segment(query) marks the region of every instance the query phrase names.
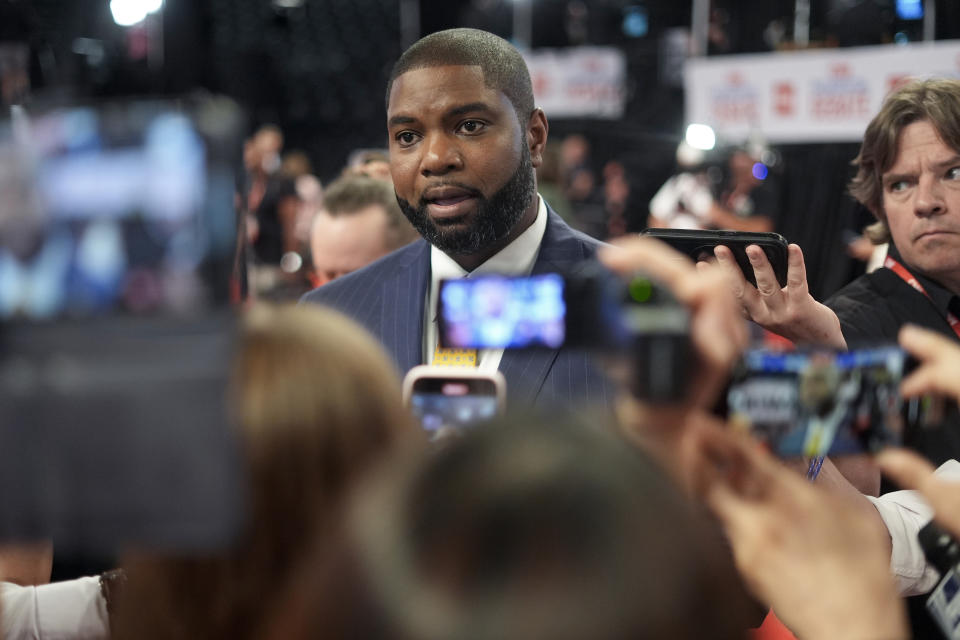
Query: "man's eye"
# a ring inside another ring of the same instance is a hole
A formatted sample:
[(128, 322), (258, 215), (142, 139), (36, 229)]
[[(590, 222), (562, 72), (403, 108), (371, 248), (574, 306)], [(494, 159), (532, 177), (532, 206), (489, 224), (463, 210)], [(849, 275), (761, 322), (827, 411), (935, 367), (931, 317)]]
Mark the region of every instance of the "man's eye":
[(408, 131), (404, 131), (399, 133), (395, 137), (396, 141), (402, 146), (408, 146), (416, 142), (417, 136), (412, 132)]
[(460, 128), (461, 132), (462, 131), (469, 134), (476, 133), (483, 129), (486, 124), (480, 121), (472, 120), (468, 120), (461, 123)]
[(905, 180), (900, 180), (890, 183), (888, 188), (892, 192), (899, 192), (905, 190), (909, 184)]
[(949, 180), (960, 180), (960, 167), (954, 167), (949, 169), (946, 173), (946, 178)]

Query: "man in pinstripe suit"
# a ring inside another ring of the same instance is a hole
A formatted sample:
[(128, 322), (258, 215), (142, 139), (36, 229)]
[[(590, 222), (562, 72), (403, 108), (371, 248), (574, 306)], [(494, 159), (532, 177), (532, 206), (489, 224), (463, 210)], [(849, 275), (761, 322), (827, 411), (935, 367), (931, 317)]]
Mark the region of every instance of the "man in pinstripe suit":
[[(535, 168), (541, 164), (549, 127), (543, 111), (535, 107), (529, 73), (520, 54), (510, 44), (495, 35), (471, 29), (455, 29), (428, 35), (408, 49), (396, 63), (386, 92), (391, 172), (400, 207), (423, 238), (364, 268), (307, 294), (303, 301), (331, 306), (352, 317), (382, 341), (402, 372), (430, 360), (437, 342), (436, 303), (439, 280), (485, 273), (527, 274), (566, 270), (593, 258), (601, 243), (568, 227), (537, 194)], [(612, 387), (583, 352), (562, 349), (521, 351), (483, 350), (478, 354), (480, 369), (500, 369), (507, 381), (509, 406), (576, 404), (611, 405), (614, 395)]]

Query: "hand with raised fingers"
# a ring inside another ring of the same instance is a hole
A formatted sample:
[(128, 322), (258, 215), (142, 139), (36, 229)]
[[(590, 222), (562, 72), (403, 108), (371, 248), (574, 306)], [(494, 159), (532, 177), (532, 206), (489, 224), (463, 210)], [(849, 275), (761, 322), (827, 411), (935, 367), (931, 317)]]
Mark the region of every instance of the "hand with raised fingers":
[(802, 251), (795, 243), (788, 246), (787, 286), (781, 287), (764, 251), (757, 245), (748, 245), (746, 252), (754, 272), (757, 286), (751, 285), (744, 276), (730, 249), (722, 245), (716, 247), (714, 253), (730, 288), (746, 316), (766, 329), (797, 343), (810, 343), (843, 349), (847, 346), (841, 331), (839, 320), (833, 311), (813, 298), (809, 293)]
[(668, 287), (678, 301), (687, 306), (691, 315), (690, 331), (692, 344), (697, 360), (690, 386), (689, 404), (702, 407), (711, 407), (729, 375), (730, 369), (748, 342), (747, 329), (734, 302), (725, 292), (724, 279), (719, 271), (699, 271), (691, 260), (660, 241), (649, 238), (636, 237), (621, 241), (601, 252), (600, 259), (611, 270), (623, 274), (641, 271)]
[(890, 571), (887, 534), (881, 520), (850, 498), (812, 485), (765, 452), (756, 442), (729, 429), (700, 428), (696, 433), (702, 455), (698, 485), (702, 496), (723, 525), (733, 549), (735, 561), (750, 591), (774, 610), (779, 618), (800, 638), (908, 638), (905, 612)]

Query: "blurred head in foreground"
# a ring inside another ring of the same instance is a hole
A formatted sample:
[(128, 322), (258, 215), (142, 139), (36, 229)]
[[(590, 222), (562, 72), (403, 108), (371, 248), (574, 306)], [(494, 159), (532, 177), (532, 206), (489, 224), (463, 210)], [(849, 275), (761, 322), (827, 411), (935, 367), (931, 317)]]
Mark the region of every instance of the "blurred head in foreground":
[(130, 580), (122, 599), (114, 637), (145, 638), (198, 637), (249, 638), (307, 548), (336, 523), (340, 503), (351, 486), (394, 446), (420, 434), (401, 406), (400, 386), (393, 367), (374, 340), (345, 317), (318, 307), (252, 308), (245, 319), (236, 366), (232, 403), (239, 425), (249, 473), (249, 524), (233, 548), (206, 557), (137, 557), (127, 564)]
[(577, 426), (515, 421), (475, 431), (432, 454), (391, 469), (361, 493), (351, 513), (349, 551), (326, 549), (326, 558), (317, 564), (329, 573), (323, 580), (312, 569), (313, 589), (302, 583), (293, 599), (301, 603), (288, 609), (269, 637), (315, 637), (319, 634), (413, 640), (522, 638), (526, 640), (744, 638), (744, 604), (729, 557), (710, 526), (649, 458), (613, 435)]

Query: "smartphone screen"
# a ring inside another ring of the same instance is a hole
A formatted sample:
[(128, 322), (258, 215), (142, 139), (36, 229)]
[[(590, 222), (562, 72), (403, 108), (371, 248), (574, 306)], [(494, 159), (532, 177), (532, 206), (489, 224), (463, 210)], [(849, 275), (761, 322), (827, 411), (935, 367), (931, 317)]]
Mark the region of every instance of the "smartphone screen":
[(454, 371), (449, 367), (420, 366), (410, 370), (404, 381), (404, 399), (416, 419), (432, 439), (486, 422), (496, 417), (503, 409), (505, 397), (505, 381), (499, 372), (482, 372), (474, 370)]
[(560, 274), (551, 273), (526, 277), (486, 276), (442, 281), (441, 285), (439, 321), (440, 341), (443, 346), (467, 348), (515, 348), (536, 347), (557, 348), (564, 344), (566, 332), (565, 280)]
[(729, 418), (735, 428), (742, 428), (766, 444), (772, 452), (783, 457), (837, 455), (871, 452), (884, 446), (901, 443), (903, 432), (902, 401), (898, 390), (907, 355), (895, 345), (842, 352), (816, 351), (778, 352), (755, 350), (746, 352), (728, 393)]

